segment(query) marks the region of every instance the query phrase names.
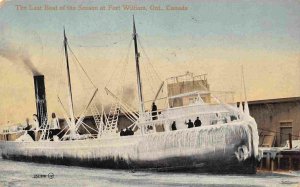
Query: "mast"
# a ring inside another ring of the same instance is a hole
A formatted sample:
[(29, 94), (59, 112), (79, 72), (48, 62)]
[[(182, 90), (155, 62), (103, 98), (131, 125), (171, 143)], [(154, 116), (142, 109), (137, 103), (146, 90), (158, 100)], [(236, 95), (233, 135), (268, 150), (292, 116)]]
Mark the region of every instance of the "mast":
[(139, 105), (139, 112), (140, 116), (145, 111), (143, 98), (142, 91), (142, 84), (140, 76), (140, 74), (139, 59), (140, 55), (138, 51), (137, 40), (137, 35), (136, 31), (134, 15), (133, 16), (133, 36), (135, 51), (136, 70), (137, 76), (138, 93), (140, 107)]
[(68, 88), (69, 96), (69, 107), (71, 118), (71, 124), (72, 122), (71, 126), (72, 126), (70, 130), (72, 134), (75, 130), (75, 126), (74, 109), (72, 93), (71, 80), (70, 74), (69, 61), (68, 57), (67, 42), (67, 38), (65, 32), (65, 28), (64, 30), (64, 45), (65, 53), (66, 63), (68, 82), (68, 86), (69, 90)]
[(244, 69), (242, 65), (242, 77), (244, 92), (245, 101), (244, 104), (244, 112), (248, 117), (250, 115), (248, 103), (247, 101), (246, 88), (244, 74)]
[(244, 69), (242, 65), (242, 80), (244, 92), (245, 101), (247, 101), (246, 89), (245, 82), (244, 73)]

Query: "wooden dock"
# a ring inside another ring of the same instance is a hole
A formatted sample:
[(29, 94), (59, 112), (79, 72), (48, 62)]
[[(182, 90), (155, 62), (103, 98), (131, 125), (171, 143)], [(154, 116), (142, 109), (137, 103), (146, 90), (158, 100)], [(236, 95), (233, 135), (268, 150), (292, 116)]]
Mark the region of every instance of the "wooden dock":
[(281, 147), (283, 148), (276, 147), (272, 147), (270, 148), (259, 148), (261, 153), (262, 157), (258, 166), (258, 169), (263, 170), (275, 171), (278, 170), (300, 170), (300, 148), (291, 148)]

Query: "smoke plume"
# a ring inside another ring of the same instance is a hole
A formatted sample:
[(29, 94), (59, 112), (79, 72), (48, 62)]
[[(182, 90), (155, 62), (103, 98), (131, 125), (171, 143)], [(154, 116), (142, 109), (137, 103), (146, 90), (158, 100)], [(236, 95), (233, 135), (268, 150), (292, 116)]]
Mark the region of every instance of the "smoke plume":
[(0, 43), (0, 56), (10, 61), (16, 65), (24, 67), (25, 69), (33, 75), (39, 75), (40, 73), (34, 65), (31, 60), (30, 55), (24, 50), (26, 49), (19, 48), (15, 46), (11, 43), (7, 41), (4, 40), (6, 39), (2, 39), (2, 40)]
[(124, 87), (124, 88), (122, 96), (122, 100), (126, 102), (127, 104), (132, 105), (134, 101), (135, 95), (135, 90), (133, 86), (128, 86)]

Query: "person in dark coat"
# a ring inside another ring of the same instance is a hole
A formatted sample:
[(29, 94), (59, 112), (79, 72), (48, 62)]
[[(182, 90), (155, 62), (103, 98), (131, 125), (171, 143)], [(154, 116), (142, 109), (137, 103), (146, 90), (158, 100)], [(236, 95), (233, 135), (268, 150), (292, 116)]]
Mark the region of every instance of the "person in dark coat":
[(193, 128), (194, 126), (193, 122), (191, 120), (190, 118), (188, 123), (184, 123), (188, 125), (188, 128)]
[(151, 109), (152, 113), (152, 120), (156, 120), (157, 118), (157, 105), (156, 107), (155, 102), (153, 102), (152, 105), (152, 111)]
[(120, 132), (120, 136), (125, 136), (126, 135), (125, 130), (126, 129), (122, 129)]
[(176, 122), (174, 120), (171, 126), (172, 131), (177, 130), (176, 126)]
[(122, 129), (120, 133), (120, 136), (127, 136), (134, 135), (134, 133), (132, 129), (127, 127), (126, 129)]
[(131, 128), (127, 128), (126, 131), (127, 132), (127, 136), (135, 135), (134, 134), (134, 133), (132, 129)]
[(194, 122), (195, 127), (200, 127), (202, 124), (201, 119), (200, 121), (198, 116), (197, 118)]

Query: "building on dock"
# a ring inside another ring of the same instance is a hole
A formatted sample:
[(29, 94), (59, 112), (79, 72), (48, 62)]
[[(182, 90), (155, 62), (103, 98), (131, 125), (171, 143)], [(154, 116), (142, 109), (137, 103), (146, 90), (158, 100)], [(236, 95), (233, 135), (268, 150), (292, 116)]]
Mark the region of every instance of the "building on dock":
[(249, 107), (250, 113), (255, 119), (257, 123), (259, 132), (260, 140), (259, 147), (281, 147), (286, 145), (290, 134), (293, 140), (300, 140), (300, 97), (291, 97), (289, 98), (283, 98), (263, 100), (249, 101)]
[(249, 107), (251, 116), (255, 118), (258, 126), (259, 136), (260, 140), (259, 145), (262, 158), (259, 164), (259, 169), (276, 170), (300, 170), (300, 97), (291, 97), (289, 98), (284, 98), (263, 100), (251, 101), (249, 103)]

